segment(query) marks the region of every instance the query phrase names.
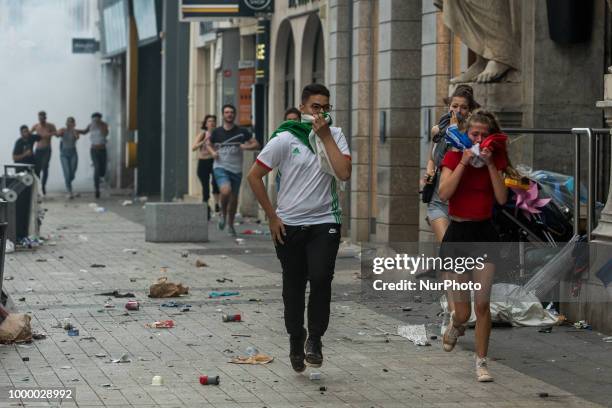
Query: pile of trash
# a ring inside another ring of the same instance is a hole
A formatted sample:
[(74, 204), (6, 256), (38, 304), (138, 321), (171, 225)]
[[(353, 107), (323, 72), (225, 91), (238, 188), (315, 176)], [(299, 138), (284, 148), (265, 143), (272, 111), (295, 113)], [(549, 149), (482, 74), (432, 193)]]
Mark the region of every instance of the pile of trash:
[[(527, 291), (524, 287), (516, 285), (504, 283), (501, 283), (492, 285), (490, 306), (492, 323), (508, 323), (515, 327), (524, 326), (532, 327), (549, 326), (560, 324), (564, 321), (564, 317), (552, 309), (545, 309), (536, 295), (532, 292)], [(440, 303), (444, 313), (448, 313), (448, 305), (446, 296), (441, 296)], [(472, 313), (468, 321), (468, 325), (474, 325), (476, 321), (476, 317), (474, 312), (473, 297), (472, 293)]]

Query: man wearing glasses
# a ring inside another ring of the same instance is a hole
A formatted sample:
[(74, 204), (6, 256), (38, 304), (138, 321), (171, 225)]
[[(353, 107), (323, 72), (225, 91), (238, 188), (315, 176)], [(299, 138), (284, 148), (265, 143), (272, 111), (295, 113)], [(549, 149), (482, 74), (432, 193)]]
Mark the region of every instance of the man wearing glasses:
[[(305, 370), (305, 362), (312, 367), (320, 367), (323, 361), (321, 338), (328, 327), (330, 311), (331, 286), (340, 239), (341, 209), (338, 201), (337, 180), (347, 181), (351, 174), (351, 162), (349, 148), (341, 129), (329, 126), (329, 89), (322, 85), (312, 83), (303, 89), (300, 110), (302, 114), (301, 122), (287, 121), (274, 133), (258, 157), (247, 178), (254, 193), (269, 220), (269, 226), (283, 272), (283, 293), (285, 326), (290, 336), (290, 359), (293, 369), (299, 373)], [(272, 207), (262, 179), (272, 168), (278, 168), (281, 174), (281, 180), (276, 210)], [(321, 166), (307, 137), (313, 130), (322, 142), (336, 177), (322, 171)], [(307, 280), (311, 283), (308, 302), (308, 332), (304, 327), (305, 292)]]

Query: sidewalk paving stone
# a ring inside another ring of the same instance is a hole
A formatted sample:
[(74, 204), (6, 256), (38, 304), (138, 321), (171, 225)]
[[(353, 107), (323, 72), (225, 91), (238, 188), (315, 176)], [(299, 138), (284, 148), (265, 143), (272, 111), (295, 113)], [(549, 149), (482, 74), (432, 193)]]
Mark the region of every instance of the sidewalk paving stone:
[[(497, 382), (479, 385), (474, 378), (472, 353), (458, 348), (452, 353), (443, 353), (439, 339), (430, 347), (420, 347), (393, 335), (387, 343), (377, 327), (393, 333), (401, 322), (359, 302), (360, 282), (352, 277), (357, 269), (337, 269), (334, 295), (330, 328), (324, 339), (325, 362), (321, 381), (309, 381), (310, 368), (303, 374), (294, 373), (288, 361), (288, 340), (284, 328), (279, 269), (272, 247), (259, 236), (245, 236), (246, 245), (238, 246), (229, 237), (203, 244), (161, 244), (144, 242), (144, 227), (113, 212), (95, 213), (86, 202), (53, 200), (43, 204), (48, 210), (42, 232), (51, 239), (37, 250), (8, 254), (5, 274), (16, 278), (4, 283), (14, 298), (26, 297), (26, 302), (17, 302), (19, 309), (33, 313), (33, 328), (47, 332), (48, 338), (23, 346), (0, 346), (0, 384), (18, 387), (53, 386), (77, 387), (77, 397), (72, 406), (163, 407), (425, 407), (584, 407), (599, 406), (492, 360), (491, 369)], [(160, 306), (166, 300), (147, 298), (148, 286), (161, 275), (191, 287), (187, 296), (175, 300), (193, 305), (188, 313)], [(249, 345), (275, 357), (273, 362), (264, 366), (230, 365), (229, 358), (243, 354)], [(116, 290), (134, 293), (141, 304), (140, 310), (127, 312), (123, 307), (128, 299), (111, 299), (115, 309), (103, 309), (107, 297), (96, 294)], [(69, 337), (63, 329), (52, 327), (67, 318), (81, 331), (79, 337)], [(197, 381), (200, 374), (221, 375), (221, 386), (201, 386)], [(172, 318), (177, 326), (171, 329), (145, 329), (145, 323)], [(254, 256), (266, 256), (265, 269), (249, 264), (243, 248), (251, 248)], [(225, 299), (208, 299), (211, 290), (239, 290), (241, 295)], [(221, 313), (241, 313), (245, 320), (240, 323), (222, 323)], [(108, 362), (128, 352), (131, 362), (118, 364)], [(154, 375), (164, 376), (164, 386), (151, 386)], [(203, 259), (209, 267), (195, 268), (195, 259)], [(549, 392), (550, 398), (538, 398), (538, 392)], [(233, 282), (218, 283), (219, 278), (230, 278)], [(106, 265), (102, 268), (91, 268), (94, 263)], [(136, 253), (124, 252), (125, 248), (136, 249)], [(23, 362), (21, 356), (28, 356), (31, 361)], [(244, 333), (250, 337), (231, 336)]]

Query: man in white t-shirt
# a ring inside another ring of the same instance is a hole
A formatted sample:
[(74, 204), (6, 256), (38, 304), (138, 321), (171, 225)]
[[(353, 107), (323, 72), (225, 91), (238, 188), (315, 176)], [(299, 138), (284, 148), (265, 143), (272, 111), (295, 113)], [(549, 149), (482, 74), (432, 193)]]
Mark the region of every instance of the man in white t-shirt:
[[(268, 217), (270, 230), (283, 271), (283, 293), (285, 326), (290, 336), (290, 360), (294, 371), (301, 372), (305, 369), (304, 359), (311, 367), (320, 367), (323, 360), (321, 338), (327, 329), (330, 314), (331, 286), (340, 239), (341, 210), (338, 200), (338, 180), (347, 181), (351, 174), (351, 164), (349, 148), (341, 129), (328, 125), (330, 107), (328, 90), (324, 85), (310, 84), (303, 89), (300, 110), (303, 115), (302, 122), (285, 121), (273, 135), (259, 155), (248, 175), (247, 179), (258, 201)], [(317, 156), (309, 142), (308, 135), (312, 129), (322, 142), (336, 177), (323, 172)], [(276, 211), (271, 205), (262, 178), (275, 167), (281, 175)], [(311, 283), (308, 302), (308, 333), (304, 327), (305, 292), (307, 280)], [(312, 124), (304, 122), (307, 116), (312, 116)]]

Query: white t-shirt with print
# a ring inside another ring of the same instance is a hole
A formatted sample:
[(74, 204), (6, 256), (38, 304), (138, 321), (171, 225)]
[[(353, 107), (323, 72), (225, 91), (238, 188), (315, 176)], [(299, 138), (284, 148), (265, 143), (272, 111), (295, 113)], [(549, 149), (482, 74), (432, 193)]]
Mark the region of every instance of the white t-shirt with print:
[[(300, 225), (312, 225), (328, 223), (341, 223), (342, 213), (338, 197), (338, 188), (336, 179), (332, 176), (321, 171), (320, 165), (314, 153), (290, 132), (286, 131), (279, 134), (268, 142), (257, 158), (257, 163), (269, 170), (278, 168), (280, 175), (280, 188), (278, 192), (276, 213), (284, 224), (293, 226)], [(350, 158), (350, 150), (341, 129), (336, 127), (330, 127), (331, 133), (341, 153)]]

